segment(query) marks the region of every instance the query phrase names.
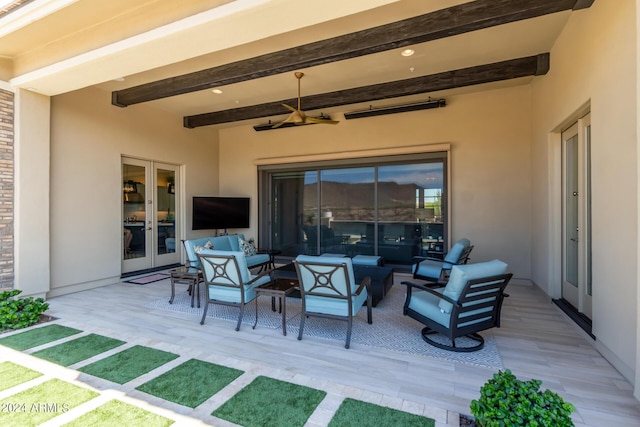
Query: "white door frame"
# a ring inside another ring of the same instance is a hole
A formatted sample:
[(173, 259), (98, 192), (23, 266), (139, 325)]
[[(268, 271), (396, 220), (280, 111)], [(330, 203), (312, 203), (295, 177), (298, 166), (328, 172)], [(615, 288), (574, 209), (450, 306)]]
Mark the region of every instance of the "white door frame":
[[(562, 230), (561, 237), (561, 293), (563, 298), (588, 318), (592, 318), (591, 265), (591, 244), (590, 179), (590, 114), (588, 113), (576, 121), (562, 133), (561, 142), (562, 160), (561, 164), (562, 176), (560, 181), (562, 206), (561, 225)], [(567, 221), (564, 205), (568, 196), (565, 192), (566, 187), (565, 178), (565, 140), (576, 137), (577, 151), (577, 190), (575, 195), (577, 199), (577, 232), (571, 236), (571, 242), (567, 241), (567, 231), (565, 227)], [(577, 244), (577, 287), (570, 285), (566, 280), (566, 268), (567, 244)]]
[[(122, 260), (121, 265), (122, 273), (127, 273), (180, 263), (181, 253), (180, 247), (181, 233), (183, 228), (181, 194), (181, 166), (147, 160), (122, 156), (121, 165), (132, 165), (144, 168), (144, 176), (140, 176), (137, 180), (144, 183), (144, 192), (140, 191), (143, 198), (136, 206), (135, 221), (130, 221), (126, 213), (127, 206), (124, 201), (124, 188), (122, 202), (122, 217), (123, 229), (129, 229), (138, 234), (137, 239), (141, 239), (139, 232), (143, 232), (144, 250), (134, 256), (128, 255), (124, 237), (121, 248)], [(158, 183), (158, 169), (174, 171), (174, 180), (175, 204), (172, 212), (160, 211), (158, 207), (162, 191), (168, 191), (166, 183)], [(168, 228), (167, 215), (172, 215), (175, 248), (173, 252), (160, 251), (159, 248), (166, 245), (166, 240), (160, 243), (158, 238), (160, 227)], [(138, 190), (142, 190), (142, 185), (138, 185)], [(124, 176), (120, 175), (123, 181)]]

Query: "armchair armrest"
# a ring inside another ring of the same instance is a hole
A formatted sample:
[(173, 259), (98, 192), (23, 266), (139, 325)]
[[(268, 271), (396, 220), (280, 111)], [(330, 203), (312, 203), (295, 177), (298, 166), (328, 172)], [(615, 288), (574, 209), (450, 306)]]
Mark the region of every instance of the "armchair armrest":
[(439, 298), (448, 302), (455, 306), (459, 306), (458, 302), (447, 296), (438, 291), (439, 289), (443, 289), (442, 287), (438, 288), (431, 288), (424, 285), (406, 281), (400, 283), (407, 286), (407, 301), (409, 301), (411, 296), (411, 292), (414, 287), (420, 290), (425, 291), (434, 295)]
[(271, 277), (272, 272), (276, 269), (274, 268), (269, 268), (262, 271), (255, 277), (248, 282), (247, 281), (246, 285), (250, 285), (252, 284), (261, 278), (267, 275), (268, 275)]
[(360, 295), (360, 294), (364, 288), (368, 289), (366, 290), (369, 291), (370, 283), (371, 283), (371, 279), (369, 276), (365, 276), (361, 282), (358, 288), (355, 293), (356, 295)]

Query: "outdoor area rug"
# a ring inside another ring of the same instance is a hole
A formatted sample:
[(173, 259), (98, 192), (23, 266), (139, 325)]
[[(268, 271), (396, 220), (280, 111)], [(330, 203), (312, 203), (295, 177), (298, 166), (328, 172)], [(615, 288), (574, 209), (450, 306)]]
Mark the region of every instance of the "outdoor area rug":
[[(373, 324), (369, 325), (366, 321), (366, 307), (361, 308), (353, 322), (351, 346), (363, 345), (419, 355), (439, 360), (444, 360), (495, 369), (505, 369), (493, 336), (489, 330), (481, 333), (485, 340), (485, 347), (477, 352), (457, 353), (436, 348), (424, 342), (421, 336), (422, 324), (402, 314), (405, 297), (405, 286), (394, 285), (386, 296), (373, 310)], [(303, 340), (322, 338), (340, 341), (335, 344), (344, 346), (347, 326), (345, 321), (312, 317), (305, 322)], [(166, 298), (150, 302), (145, 307), (193, 314), (194, 318), (201, 317), (203, 308), (191, 308), (191, 298), (185, 290), (176, 294), (173, 304), (169, 304)], [(271, 299), (266, 297), (258, 297), (258, 327), (281, 329), (281, 318), (279, 313), (271, 311)], [(300, 322), (301, 300), (297, 298), (287, 298), (287, 337), (297, 338)], [(206, 316), (237, 323), (238, 308), (211, 304)], [(243, 328), (251, 328), (255, 320), (255, 307), (253, 301), (246, 307), (243, 319)], [(469, 345), (462, 338), (456, 341), (461, 346)]]
[(80, 330), (55, 324), (54, 324), (36, 328), (14, 334), (6, 337), (0, 338), (0, 345), (2, 345), (20, 351), (36, 347), (45, 344), (80, 333)]
[(170, 274), (160, 273), (150, 275), (141, 277), (130, 280), (124, 281), (127, 283), (131, 283), (139, 285), (144, 285), (162, 280), (170, 278)]
[[(244, 373), (243, 371), (195, 359), (191, 359), (182, 364), (137, 387), (136, 389), (154, 396), (192, 408), (198, 406), (225, 387)], [(185, 381), (185, 378), (193, 378), (195, 381)]]
[(249, 384), (242, 389), (211, 414), (214, 416), (245, 427), (260, 427), (264, 426), (277, 427), (285, 427), (304, 426), (310, 416), (326, 395), (324, 391), (263, 376), (258, 376)]
[(143, 346), (136, 345), (113, 355), (97, 361), (78, 369), (80, 371), (101, 378), (120, 384), (123, 384), (151, 371), (180, 356), (172, 353)]

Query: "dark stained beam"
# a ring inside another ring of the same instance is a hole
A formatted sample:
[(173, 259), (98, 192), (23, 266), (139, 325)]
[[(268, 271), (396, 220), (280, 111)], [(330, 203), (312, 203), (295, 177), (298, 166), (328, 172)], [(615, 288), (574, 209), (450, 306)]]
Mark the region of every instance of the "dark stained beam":
[[(444, 90), (523, 77), (543, 75), (549, 71), (549, 53), (538, 55), (439, 73), (420, 77), (366, 86), (304, 97), (300, 98), (303, 111), (309, 111), (332, 107), (359, 103)], [(233, 122), (264, 117), (283, 115), (290, 113), (280, 104), (296, 105), (297, 98), (250, 106), (183, 117), (184, 126), (189, 128)]]
[(423, 15), (325, 40), (312, 43), (191, 73), (160, 80), (121, 90), (112, 92), (112, 104), (120, 107), (212, 88), (348, 59), (448, 37), (464, 33), (577, 8), (589, 7), (593, 0), (477, 0)]

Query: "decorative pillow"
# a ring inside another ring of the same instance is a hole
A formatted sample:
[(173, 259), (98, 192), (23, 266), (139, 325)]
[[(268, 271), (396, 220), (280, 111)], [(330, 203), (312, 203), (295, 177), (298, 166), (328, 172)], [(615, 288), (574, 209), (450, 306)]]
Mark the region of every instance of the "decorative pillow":
[(210, 240), (209, 240), (202, 246), (194, 246), (194, 251), (196, 254), (204, 250), (210, 249), (213, 250), (215, 249), (214, 246)]
[(241, 251), (244, 252), (245, 256), (249, 256), (254, 255), (258, 252), (255, 246), (253, 238), (252, 238), (247, 241), (245, 241), (242, 237), (238, 237), (239, 246)]

